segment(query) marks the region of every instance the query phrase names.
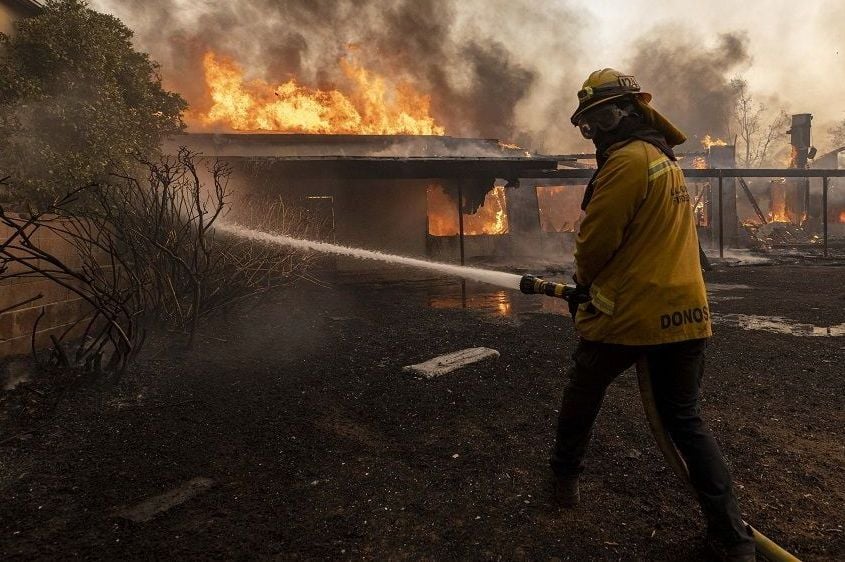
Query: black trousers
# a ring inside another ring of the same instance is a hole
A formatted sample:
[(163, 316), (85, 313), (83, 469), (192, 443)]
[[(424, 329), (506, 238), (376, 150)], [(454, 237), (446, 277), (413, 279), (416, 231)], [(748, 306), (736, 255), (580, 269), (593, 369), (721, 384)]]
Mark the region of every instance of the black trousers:
[(569, 371), (569, 381), (564, 392), (559, 417), (556, 442), (551, 461), (552, 469), (558, 477), (566, 478), (580, 474), (593, 427), (608, 385), (619, 375), (634, 364), (641, 355), (646, 355), (651, 373), (656, 404), (663, 423), (686, 463), (690, 473), (690, 478), (708, 523), (708, 532), (726, 544), (735, 544), (752, 540), (742, 521), (738, 505), (732, 490), (732, 480), (717, 443), (701, 419), (698, 401), (700, 385), (704, 369), (705, 339), (652, 346), (626, 346), (581, 340), (573, 356), (574, 364)]

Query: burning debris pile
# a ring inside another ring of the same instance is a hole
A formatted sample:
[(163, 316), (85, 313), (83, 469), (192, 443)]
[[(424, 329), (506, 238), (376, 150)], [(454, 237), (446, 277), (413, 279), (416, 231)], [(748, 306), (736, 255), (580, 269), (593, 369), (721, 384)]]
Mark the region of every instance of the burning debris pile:
[[(708, 134), (700, 141), (705, 152), (682, 154), (681, 161), (691, 157), (688, 165), (693, 171), (688, 178), (697, 225), (703, 229), (700, 234), (723, 247), (749, 248), (765, 252), (776, 249), (808, 249), (823, 245), (826, 256), (829, 243), (845, 235), (842, 220), (845, 215), (845, 200), (839, 189), (840, 165), (838, 161), (839, 150), (814, 159), (816, 151), (810, 144), (812, 114), (794, 114), (792, 118), (792, 127), (788, 132), (789, 144), (772, 159), (764, 160), (766, 151), (771, 149), (771, 137), (758, 152), (758, 162), (773, 162), (768, 169), (763, 170), (758, 166), (743, 168), (737, 165), (737, 147)], [(696, 172), (707, 169), (724, 170), (712, 175)], [(784, 114), (777, 123), (788, 120)], [(746, 162), (749, 149), (746, 145)]]
[(744, 223), (743, 227), (752, 236), (752, 248), (759, 250), (790, 247), (820, 243), (820, 237), (816, 234), (811, 234), (799, 225), (784, 221), (775, 221), (760, 225)]
[[(745, 197), (739, 194), (737, 199), (740, 225), (749, 238), (745, 245), (757, 250), (766, 251), (773, 249), (798, 248), (823, 244), (824, 221), (821, 215), (825, 212), (818, 197), (807, 194), (809, 180), (801, 178), (778, 178), (764, 182), (752, 183), (737, 177), (737, 183), (742, 187)], [(835, 210), (827, 210), (827, 229), (831, 238), (836, 239), (844, 233), (840, 231), (845, 222), (845, 211), (839, 212)], [(767, 203), (766, 210), (761, 209), (759, 202)], [(836, 198), (832, 203), (836, 205)]]

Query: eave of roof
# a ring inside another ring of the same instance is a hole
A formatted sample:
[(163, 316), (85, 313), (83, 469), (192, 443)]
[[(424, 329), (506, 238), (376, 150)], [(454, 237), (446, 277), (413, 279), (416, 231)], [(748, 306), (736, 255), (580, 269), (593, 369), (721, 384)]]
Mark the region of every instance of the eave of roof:
[(495, 178), (512, 179), (523, 177), (534, 177), (541, 170), (555, 170), (557, 161), (523, 157), (361, 157), (327, 156), (320, 157), (224, 156), (220, 158), (231, 162), (260, 164), (263, 170), (271, 166), (275, 173), (287, 178), (330, 179), (334, 178), (355, 179), (483, 179), (487, 180), (487, 190)]

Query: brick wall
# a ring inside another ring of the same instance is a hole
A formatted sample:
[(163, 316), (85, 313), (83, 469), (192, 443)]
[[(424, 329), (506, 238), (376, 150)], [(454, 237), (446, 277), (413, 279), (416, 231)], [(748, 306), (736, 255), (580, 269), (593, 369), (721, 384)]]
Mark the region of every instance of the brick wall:
[[(36, 336), (36, 346), (42, 348), (51, 344), (50, 335), (60, 336), (80, 318), (84, 315), (87, 309), (86, 303), (70, 290), (51, 280), (43, 277), (0, 279), (0, 311), (40, 294), (42, 298), (0, 314), (0, 358), (30, 353), (32, 330), (36, 320), (43, 309), (44, 315), (39, 322)], [(78, 265), (79, 260), (72, 246), (50, 232), (42, 230), (35, 235), (33, 240), (36, 245), (57, 256), (73, 268)], [(0, 239), (5, 240), (11, 232), (0, 224)], [(84, 327), (81, 322), (70, 335), (78, 334)], [(15, 266), (19, 270), (23, 267), (11, 264), (8, 273), (14, 272)]]

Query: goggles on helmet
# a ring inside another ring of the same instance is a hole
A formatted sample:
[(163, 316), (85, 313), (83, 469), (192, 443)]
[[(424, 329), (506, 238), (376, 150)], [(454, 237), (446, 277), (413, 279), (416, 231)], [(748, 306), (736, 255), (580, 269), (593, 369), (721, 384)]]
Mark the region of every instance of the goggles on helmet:
[(616, 128), (624, 117), (629, 115), (628, 111), (624, 110), (614, 104), (605, 104), (586, 112), (578, 118), (577, 125), (583, 137), (587, 139), (594, 139), (599, 132), (607, 132)]
[(616, 83), (607, 84), (594, 87), (585, 87), (577, 93), (580, 104), (597, 97), (606, 97), (611, 95), (626, 94), (634, 94), (640, 92), (640, 86), (633, 76), (619, 76)]

